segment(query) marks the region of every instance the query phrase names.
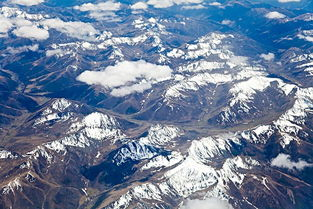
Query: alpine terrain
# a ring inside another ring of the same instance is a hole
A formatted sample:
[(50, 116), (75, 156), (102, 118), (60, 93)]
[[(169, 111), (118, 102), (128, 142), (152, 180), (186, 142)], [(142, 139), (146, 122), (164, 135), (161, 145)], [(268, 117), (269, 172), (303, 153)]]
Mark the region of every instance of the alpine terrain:
[(2, 0), (0, 7), (0, 208), (7, 209), (173, 209), (313, 209), (313, 4), (311, 0), (81, 0)]

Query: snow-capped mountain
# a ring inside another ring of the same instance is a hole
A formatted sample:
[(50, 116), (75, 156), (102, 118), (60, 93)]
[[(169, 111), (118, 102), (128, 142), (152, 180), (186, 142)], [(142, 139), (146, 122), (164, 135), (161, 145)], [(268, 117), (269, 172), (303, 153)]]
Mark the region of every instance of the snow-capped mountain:
[(245, 209), (311, 209), (313, 204), (312, 182), (313, 160), (312, 156), (313, 122), (313, 8), (311, 2), (305, 0), (294, 2), (246, 0), (234, 1), (105, 1), (7, 0), (0, 3), (0, 166), (0, 208), (105, 208), (109, 209), (138, 208), (186, 209), (213, 205), (220, 208)]

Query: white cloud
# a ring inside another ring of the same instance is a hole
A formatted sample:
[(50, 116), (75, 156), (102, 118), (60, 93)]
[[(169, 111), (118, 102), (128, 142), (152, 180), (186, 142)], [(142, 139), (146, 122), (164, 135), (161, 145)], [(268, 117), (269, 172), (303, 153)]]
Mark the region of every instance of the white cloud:
[(193, 5), (183, 6), (182, 9), (190, 10), (203, 9), (207, 8), (200, 4), (198, 5)]
[[(5, 37), (7, 36), (9, 31), (14, 28), (15, 29), (13, 33), (18, 36), (33, 39), (38, 39), (40, 40), (45, 39), (50, 36), (49, 35), (47, 31), (43, 29), (41, 29), (36, 26), (30, 21), (20, 17), (6, 18), (8, 17), (0, 17), (0, 37)], [(37, 36), (36, 32), (38, 32)], [(34, 31), (31, 30), (34, 29)]]
[(136, 92), (141, 93), (148, 89), (150, 89), (152, 87), (151, 83), (143, 82), (142, 83), (134, 84), (129, 86), (125, 86), (118, 88), (116, 88), (111, 91), (111, 95), (117, 97), (122, 97)]
[(286, 168), (290, 170), (296, 169), (298, 170), (302, 170), (306, 167), (312, 167), (313, 165), (301, 159), (300, 158), (297, 162), (293, 161), (290, 160), (290, 155), (285, 154), (281, 153), (277, 156), (278, 157), (272, 159), (271, 162), (271, 166), (279, 167), (284, 168)]
[(11, 3), (16, 4), (27, 6), (31, 6), (40, 4), (44, 2), (44, 0), (12, 0)]
[(89, 14), (90, 17), (95, 19), (98, 20), (112, 21), (113, 22), (120, 21), (121, 19), (117, 16), (115, 12), (109, 11), (103, 11), (97, 12), (99, 11), (94, 11)]
[(36, 26), (32, 25), (30, 26), (23, 26), (14, 30), (13, 33), (14, 34), (19, 37), (27, 38), (29, 39), (44, 40), (48, 38), (49, 38), (49, 34), (47, 30), (39, 28)]
[(230, 63), (231, 63), (235, 65), (243, 65), (247, 63), (248, 61), (248, 57), (242, 56), (234, 56), (230, 58)]
[(96, 34), (100, 34), (99, 33), (90, 23), (86, 23), (77, 21), (73, 22), (65, 22), (59, 19), (46, 19), (48, 20), (44, 20), (40, 23), (42, 24), (48, 28), (52, 28), (60, 32), (65, 33), (69, 36), (73, 37), (74, 38), (89, 40), (93, 40), (94, 39)]
[(86, 71), (81, 74), (77, 77), (77, 80), (84, 82), (90, 85), (100, 85), (111, 90), (111, 95), (116, 96), (124, 96), (136, 92), (142, 92), (150, 88), (154, 84), (171, 78), (172, 70), (168, 66), (158, 65), (152, 64), (142, 60), (134, 62), (130, 61), (125, 61), (115, 64), (117, 65), (107, 67), (104, 71)]
[(265, 15), (266, 18), (271, 19), (282, 19), (286, 17), (285, 15), (276, 11), (272, 12), (270, 12)]
[(74, 6), (74, 9), (79, 10), (85, 12), (89, 12), (89, 16), (95, 19), (100, 20), (114, 20), (116, 17), (115, 11), (116, 11), (120, 10), (121, 6), (121, 3), (112, 1), (105, 1), (107, 2), (102, 2), (97, 4), (87, 3), (83, 4), (79, 6)]
[(136, 10), (144, 10), (148, 8), (148, 5), (144, 2), (138, 2), (134, 4), (131, 6), (131, 9)]
[(154, 6), (156, 8), (165, 8), (173, 6), (174, 4), (172, 0), (149, 0), (147, 3), (150, 5)]
[(47, 50), (46, 52), (46, 56), (49, 56), (47, 57), (57, 55), (62, 55), (60, 56), (67, 54), (67, 52), (62, 50), (63, 49), (54, 49), (50, 50)]
[(187, 4), (198, 4), (203, 2), (203, 0), (150, 0), (146, 3), (153, 6), (156, 8), (165, 8), (170, 7), (176, 4), (176, 5)]
[(306, 36), (299, 34), (296, 36), (301, 39), (303, 39), (310, 42), (313, 42), (313, 37), (309, 36)]
[(182, 209), (233, 209), (233, 207), (226, 201), (221, 200), (217, 198), (208, 198), (210, 199), (200, 200), (190, 200), (188, 199), (186, 203), (180, 208)]
[(213, 2), (208, 5), (212, 6), (221, 6), (222, 4), (218, 2)]
[(270, 61), (274, 59), (275, 57), (276, 56), (272, 53), (267, 53), (269, 54), (261, 54), (260, 57), (267, 61)]
[(221, 24), (226, 25), (232, 25), (234, 22), (230, 20), (223, 20), (221, 23)]
[(37, 51), (39, 49), (39, 45), (37, 44), (32, 45), (19, 47), (13, 48), (15, 47), (9, 47), (6, 49), (9, 53), (13, 54), (29, 51)]
[(1, 16), (0, 17), (0, 38), (3, 37), (8, 37), (8, 32), (12, 29), (16, 29), (12, 31), (16, 36), (21, 37), (32, 39), (42, 40), (46, 39), (50, 36), (49, 35), (48, 31), (43, 28), (40, 28), (36, 26), (33, 22), (23, 18), (24, 17), (13, 17), (9, 18)]
[(116, 2), (112, 1), (108, 1), (106, 2), (102, 2), (97, 4), (87, 3), (83, 4), (80, 6), (74, 6), (74, 10), (75, 9), (82, 11), (118, 11), (120, 8), (121, 7), (121, 3)]
[(297, 36), (298, 38), (306, 40), (306, 41), (313, 42), (313, 30), (304, 30), (300, 32)]
[(278, 0), (278, 2), (283, 3), (296, 2), (301, 2), (301, 0)]
[(30, 21), (22, 18), (12, 18), (11, 21), (14, 25), (18, 27), (27, 26), (31, 26), (34, 24)]
[(7, 32), (13, 27), (13, 24), (11, 22), (8, 18), (0, 18), (0, 37), (4, 37), (7, 36)]

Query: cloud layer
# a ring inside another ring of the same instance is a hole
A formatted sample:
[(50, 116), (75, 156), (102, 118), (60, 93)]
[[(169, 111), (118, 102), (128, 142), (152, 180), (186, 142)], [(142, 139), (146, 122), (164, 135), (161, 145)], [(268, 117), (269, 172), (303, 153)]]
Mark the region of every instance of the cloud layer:
[(112, 66), (107, 67), (104, 71), (86, 71), (81, 74), (77, 77), (77, 80), (84, 82), (90, 85), (100, 85), (111, 90), (111, 95), (119, 97), (131, 94), (137, 92), (143, 92), (143, 91), (151, 88), (153, 83), (154, 84), (171, 78), (172, 70), (167, 66), (151, 64), (141, 60), (134, 62), (128, 61), (124, 61)]
[(87, 23), (79, 21), (72, 21), (66, 22), (58, 18), (50, 19), (46, 19), (41, 15), (30, 14), (24, 13), (16, 17), (16, 14), (20, 13), (20, 10), (15, 10), (12, 8), (6, 8), (11, 14), (7, 15), (0, 14), (0, 37), (7, 37), (11, 31), (15, 36), (36, 40), (44, 40), (49, 38), (49, 29), (53, 29), (65, 34), (71, 37), (91, 41), (95, 41), (97, 37), (101, 33), (96, 29), (95, 29), (91, 23)]
[(274, 12), (270, 12), (265, 15), (266, 18), (271, 19), (282, 19), (286, 17), (285, 15), (276, 11), (272, 11)]
[(67, 35), (72, 37), (75, 38), (87, 40), (92, 40), (96, 37), (94, 36), (99, 33), (90, 23), (86, 23), (77, 21), (71, 22), (65, 22), (59, 19), (46, 19), (41, 22), (41, 24), (50, 29), (51, 28), (63, 33), (67, 34)]
[(276, 56), (272, 53), (267, 53), (269, 54), (261, 54), (260, 57), (267, 61), (270, 61), (274, 59), (275, 57)]
[(301, 2), (301, 0), (278, 0), (278, 2), (283, 3), (296, 2)]
[(22, 5), (27, 6), (31, 6), (40, 4), (44, 2), (44, 0), (12, 0), (11, 3)]
[(8, 31), (13, 27), (13, 25), (9, 19), (2, 17), (0, 17), (0, 37), (2, 37), (6, 36)]
[(131, 6), (131, 9), (136, 10), (141, 10), (139, 9), (144, 10), (148, 8), (148, 5), (144, 2), (138, 2), (134, 4)]
[(286, 168), (290, 170), (296, 169), (298, 170), (302, 170), (306, 167), (312, 167), (313, 165), (301, 159), (299, 159), (296, 163), (295, 161), (291, 161), (290, 156), (291, 155), (284, 154), (282, 153), (277, 156), (277, 157), (272, 159), (271, 162), (271, 166), (279, 167), (282, 168)]
[(198, 4), (203, 2), (203, 0), (150, 0), (146, 3), (153, 6), (156, 8), (165, 8), (170, 7), (175, 5), (188, 4)]
[(210, 199), (200, 200), (187, 200), (187, 202), (180, 208), (183, 209), (233, 209), (233, 207), (226, 201), (221, 200), (217, 198), (208, 198)]
[(80, 6), (76, 6), (73, 8), (82, 11), (116, 11), (120, 9), (121, 3), (117, 3), (112, 1), (108, 1), (106, 2), (102, 2), (97, 4), (87, 3), (83, 4)]
[(16, 36), (30, 39), (43, 40), (47, 39), (49, 36), (49, 32), (47, 30), (39, 28), (36, 26), (32, 25), (30, 26), (23, 26), (14, 30), (13, 32)]
[(86, 3), (79, 6), (74, 6), (74, 9), (79, 10), (83, 12), (89, 12), (89, 16), (93, 18), (98, 20), (113, 19), (117, 17), (115, 13), (116, 11), (120, 10), (121, 6), (121, 3), (113, 1), (105, 1), (107, 2), (103, 2), (96, 4), (90, 3)]

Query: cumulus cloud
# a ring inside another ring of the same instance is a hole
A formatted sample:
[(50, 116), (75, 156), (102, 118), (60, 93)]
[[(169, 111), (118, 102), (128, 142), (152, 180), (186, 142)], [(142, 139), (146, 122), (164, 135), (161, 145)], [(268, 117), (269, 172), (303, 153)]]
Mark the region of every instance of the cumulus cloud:
[(30, 21), (22, 18), (13, 18), (11, 19), (10, 19), (13, 24), (17, 27), (27, 26), (31, 26), (34, 24)]
[(40, 28), (36, 27), (38, 26), (30, 25), (32, 26), (23, 26), (18, 28), (14, 30), (13, 29), (13, 34), (17, 35), (15, 36), (31, 39), (40, 40), (44, 40), (48, 38), (49, 36), (49, 32), (47, 30)]
[(47, 58), (48, 57), (56, 55), (58, 55), (62, 56), (67, 54), (69, 53), (61, 49), (53, 49), (51, 50), (47, 50), (46, 53)]
[(269, 54), (261, 54), (260, 57), (267, 61), (270, 61), (274, 59), (275, 57), (276, 56), (272, 53), (267, 53)]
[(233, 209), (233, 207), (226, 201), (221, 200), (217, 198), (208, 198), (210, 199), (200, 200), (187, 200), (185, 204), (180, 208), (182, 209)]
[(278, 0), (278, 2), (283, 3), (296, 2), (301, 2), (301, 0)]
[(0, 37), (4, 37), (7, 36), (7, 32), (13, 27), (13, 25), (9, 19), (7, 18), (2, 18), (1, 16), (0, 21)]
[(87, 3), (83, 4), (80, 6), (74, 6), (74, 10), (75, 9), (82, 11), (116, 11), (120, 9), (121, 5), (121, 3), (116, 2), (112, 1), (108, 1), (106, 2), (102, 2), (97, 4)]
[(16, 36), (30, 39), (41, 40), (47, 39), (49, 36), (49, 34), (47, 30), (39, 27), (29, 20), (25, 19), (21, 17), (13, 17), (9, 18), (0, 16), (0, 38), (2, 37), (6, 37), (8, 36), (8, 32), (14, 29), (13, 32)]
[(39, 45), (37, 44), (32, 45), (19, 47), (13, 48), (15, 47), (9, 47), (6, 49), (9, 53), (13, 54), (20, 53), (28, 51), (37, 51), (39, 49)]
[(218, 2), (213, 2), (208, 4), (211, 6), (222, 6), (222, 4)]
[(282, 19), (286, 17), (285, 15), (276, 11), (272, 11), (274, 12), (270, 12), (265, 15), (266, 18), (271, 19)]
[(116, 11), (120, 10), (121, 6), (121, 3), (112, 1), (105, 1), (107, 2), (103, 2), (96, 4), (90, 3), (86, 3), (79, 6), (74, 6), (74, 9), (79, 10), (85, 12), (89, 12), (89, 16), (93, 18), (98, 20), (102, 20), (113, 19), (117, 17), (115, 13), (115, 11)]
[(306, 40), (306, 41), (313, 42), (313, 30), (304, 30), (300, 32), (297, 36), (298, 38)]
[(131, 9), (136, 10), (144, 10), (148, 8), (148, 5), (144, 2), (138, 2), (134, 4), (131, 6)]
[(207, 8), (200, 4), (198, 5), (193, 5), (183, 6), (182, 9), (191, 10), (203, 9)]
[(230, 25), (234, 24), (234, 22), (230, 20), (223, 20), (221, 23), (221, 24), (226, 25)]
[(301, 159), (300, 159), (296, 162), (291, 160), (290, 157), (291, 159), (290, 155), (285, 154), (281, 153), (277, 156), (277, 157), (272, 159), (271, 162), (271, 166), (279, 167), (284, 168), (286, 168), (290, 170), (296, 169), (298, 170), (302, 170), (306, 167), (312, 167), (313, 165), (313, 164), (307, 162)]
[(248, 61), (248, 57), (242, 56), (234, 56), (230, 58), (230, 63), (231, 63), (235, 65), (243, 65), (247, 63)]
[(165, 8), (170, 7), (174, 5), (189, 4), (198, 4), (203, 2), (203, 0), (150, 0), (146, 3), (153, 6), (156, 8)]
[(11, 3), (16, 4), (27, 6), (31, 6), (40, 4), (44, 2), (44, 0), (11, 0)]
[(75, 38), (87, 40), (92, 40), (94, 39), (96, 34), (100, 34), (99, 33), (90, 23), (86, 23), (77, 21), (71, 22), (65, 22), (59, 19), (46, 19), (41, 22), (41, 24), (48, 28), (52, 28), (60, 32), (65, 33), (69, 36)]
[(150, 89), (152, 87), (151, 83), (143, 82), (142, 83), (134, 84), (129, 86), (125, 86), (118, 88), (116, 88), (111, 91), (111, 95), (117, 97), (121, 97), (138, 92), (139, 93), (141, 93), (148, 89)]
[(124, 96), (133, 93), (138, 92), (142, 92), (150, 88), (154, 84), (171, 78), (172, 70), (168, 66), (151, 64), (145, 61), (142, 60), (134, 62), (130, 61), (125, 61), (115, 64), (117, 65), (107, 67), (104, 71), (86, 71), (81, 74), (76, 79), (90, 85), (100, 85), (111, 90), (111, 95), (116, 96)]

